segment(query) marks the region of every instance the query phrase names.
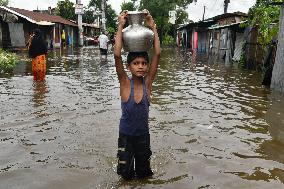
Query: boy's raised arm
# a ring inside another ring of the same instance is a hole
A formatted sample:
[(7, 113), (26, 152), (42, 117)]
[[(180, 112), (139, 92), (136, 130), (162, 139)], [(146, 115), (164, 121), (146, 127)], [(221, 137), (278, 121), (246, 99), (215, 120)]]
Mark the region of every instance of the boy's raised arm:
[(122, 61), (121, 53), (122, 47), (122, 30), (125, 24), (126, 20), (127, 12), (125, 11), (118, 16), (118, 22), (119, 22), (117, 31), (115, 41), (114, 50), (114, 54), (116, 70), (118, 77), (118, 78), (120, 82), (121, 83), (123, 79), (127, 77), (127, 74), (125, 73)]
[(156, 25), (152, 17), (149, 12), (147, 12), (146, 21), (146, 23), (154, 33), (154, 39), (153, 43), (154, 51), (152, 58), (152, 60), (149, 71), (148, 76), (150, 80), (150, 83), (152, 83), (156, 75), (159, 62), (161, 50), (160, 46), (160, 42), (157, 30)]

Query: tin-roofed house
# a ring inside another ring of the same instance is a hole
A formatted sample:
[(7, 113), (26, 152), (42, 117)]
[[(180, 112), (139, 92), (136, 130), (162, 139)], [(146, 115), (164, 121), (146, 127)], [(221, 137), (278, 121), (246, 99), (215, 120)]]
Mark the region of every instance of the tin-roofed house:
[[(16, 15), (3, 11), (0, 8), (0, 48), (3, 47), (3, 43), (5, 44), (9, 43), (9, 44), (11, 43), (10, 39), (9, 28), (8, 23), (18, 22), (18, 17)], [(24, 44), (24, 41), (23, 42)]]
[(231, 61), (233, 57), (237, 60), (239, 59), (242, 45), (244, 41), (244, 29), (239, 26), (246, 21), (244, 20), (247, 18), (247, 14), (239, 12), (234, 13), (228, 13), (209, 18), (205, 20), (187, 24), (187, 25), (178, 28), (178, 32), (185, 36), (186, 36), (186, 43), (185, 47), (188, 47), (192, 52), (203, 53), (207, 53), (210, 55), (215, 55), (220, 58), (227, 59), (227, 61)]
[(226, 60), (226, 62), (231, 62), (232, 58), (233, 59), (238, 61), (240, 59), (241, 51), (242, 46), (245, 41), (244, 34), (245, 28), (240, 27), (242, 23), (246, 23), (247, 14), (240, 12), (236, 12), (234, 13), (228, 13), (216, 16), (212, 18), (216, 23), (208, 28), (209, 40), (209, 44), (210, 48), (209, 53), (211, 55), (215, 55), (218, 57)]
[(71, 22), (59, 16), (47, 14), (10, 7), (0, 6), (0, 11), (2, 15), (7, 14), (12, 14), (16, 16), (17, 20), (13, 22), (5, 22), (2, 16), (1, 23), (1, 27), (2, 35), (0, 35), (0, 41), (2, 41), (2, 48), (21, 48), (25, 47), (25, 44), (28, 40), (30, 35), (35, 28), (39, 28), (42, 31), (43, 35), (47, 42), (49, 46), (60, 47), (62, 42), (61, 37), (61, 32), (64, 30), (66, 34), (66, 39), (71, 38), (72, 44), (75, 45), (78, 43), (78, 39), (77, 35), (78, 31), (78, 27), (77, 24)]
[(209, 48), (207, 43), (208, 39), (207, 34), (208, 27), (214, 24), (214, 20), (210, 19), (202, 21), (187, 24), (187, 25), (182, 26), (177, 29), (178, 31), (177, 37), (178, 37), (177, 41), (179, 45), (177, 46), (181, 46), (189, 48), (190, 51), (193, 51), (199, 53), (207, 53)]

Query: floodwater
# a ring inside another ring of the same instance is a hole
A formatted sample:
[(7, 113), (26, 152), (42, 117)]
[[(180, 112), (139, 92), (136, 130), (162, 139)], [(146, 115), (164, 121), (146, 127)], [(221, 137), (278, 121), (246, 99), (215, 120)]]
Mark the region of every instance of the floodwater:
[(154, 173), (152, 178), (142, 180), (124, 181), (116, 175), (116, 156), (119, 118), (121, 114), (118, 82), (115, 71), (113, 55), (109, 54), (107, 61), (100, 60), (98, 48), (89, 47), (78, 49), (69, 49), (50, 53), (48, 59), (48, 70), (45, 82), (33, 82), (29, 60), (24, 58), (15, 70), (13, 76), (0, 76), (0, 189), (82, 189), (151, 188), (202, 189), (277, 189), (284, 188), (284, 96), (261, 86), (261, 75), (255, 71), (239, 70), (236, 65), (227, 65), (212, 60), (192, 59), (191, 55), (182, 50), (163, 48), (160, 66), (154, 83), (150, 113), (151, 146), (153, 153), (151, 163)]

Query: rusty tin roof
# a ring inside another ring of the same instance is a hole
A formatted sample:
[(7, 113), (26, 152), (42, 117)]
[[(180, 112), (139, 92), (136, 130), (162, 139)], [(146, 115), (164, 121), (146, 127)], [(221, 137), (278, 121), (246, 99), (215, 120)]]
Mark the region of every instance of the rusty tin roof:
[(45, 13), (36, 12), (22, 9), (11, 7), (7, 7), (6, 11), (7, 10), (9, 9), (21, 15), (17, 15), (20, 16), (22, 15), (36, 21), (36, 22), (47, 21), (45, 22), (59, 23), (63, 24), (77, 27), (77, 24), (74, 23), (57, 15), (43, 14)]

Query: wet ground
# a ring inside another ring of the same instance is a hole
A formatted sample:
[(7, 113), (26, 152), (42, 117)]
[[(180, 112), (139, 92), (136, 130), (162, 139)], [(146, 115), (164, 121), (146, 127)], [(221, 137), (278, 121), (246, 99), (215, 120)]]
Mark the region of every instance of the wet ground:
[(33, 82), (30, 65), (27, 58), (22, 60), (15, 70), (13, 76), (0, 76), (0, 189), (69, 189), (134, 188), (221, 189), (277, 189), (284, 188), (284, 96), (261, 86), (261, 75), (254, 71), (239, 70), (236, 65), (225, 65), (212, 60), (202, 62), (202, 59), (192, 60), (190, 55), (184, 51), (164, 48), (158, 73), (154, 83), (152, 100), (150, 110), (150, 122), (151, 142), (153, 154), (151, 162), (154, 173), (154, 178), (125, 182), (116, 175), (116, 156), (119, 119), (121, 115), (118, 82), (115, 71), (113, 55), (109, 54), (107, 61), (100, 59), (98, 49), (89, 47), (78, 49), (71, 49), (49, 53), (48, 62), (48, 70), (45, 82)]

